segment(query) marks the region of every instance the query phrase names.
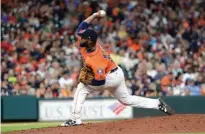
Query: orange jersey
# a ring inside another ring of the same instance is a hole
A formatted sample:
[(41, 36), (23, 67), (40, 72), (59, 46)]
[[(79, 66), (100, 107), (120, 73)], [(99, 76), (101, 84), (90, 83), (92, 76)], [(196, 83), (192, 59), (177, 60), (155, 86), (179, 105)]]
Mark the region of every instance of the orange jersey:
[(86, 49), (83, 47), (79, 47), (80, 39), (80, 37), (77, 44), (77, 45), (79, 48), (84, 62), (85, 66), (91, 67), (94, 73), (94, 76), (95, 80), (104, 80), (106, 76), (106, 74), (117, 67), (116, 63), (114, 63), (110, 57), (110, 55), (98, 44), (97, 43), (95, 51), (88, 53)]

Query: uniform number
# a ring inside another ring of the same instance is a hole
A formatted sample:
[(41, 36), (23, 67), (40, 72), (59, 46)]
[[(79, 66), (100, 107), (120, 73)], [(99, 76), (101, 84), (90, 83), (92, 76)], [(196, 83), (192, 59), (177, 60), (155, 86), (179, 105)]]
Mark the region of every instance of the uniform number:
[(104, 58), (111, 60), (112, 63), (113, 61), (110, 56), (111, 55), (103, 55)]

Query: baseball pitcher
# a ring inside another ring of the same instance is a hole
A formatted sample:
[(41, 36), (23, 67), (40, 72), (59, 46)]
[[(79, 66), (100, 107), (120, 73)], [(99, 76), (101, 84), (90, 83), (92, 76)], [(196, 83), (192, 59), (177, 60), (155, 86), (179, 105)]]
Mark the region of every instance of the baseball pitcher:
[(84, 67), (80, 71), (79, 79), (80, 83), (78, 84), (77, 89), (75, 93), (73, 102), (72, 111), (68, 120), (61, 124), (61, 126), (71, 126), (83, 124), (80, 118), (81, 110), (87, 95), (93, 92), (97, 92), (107, 90), (122, 104), (127, 106), (131, 106), (141, 108), (156, 109), (166, 113), (171, 116), (173, 110), (165, 102), (160, 99), (153, 99), (137, 96), (133, 96), (129, 94), (127, 88), (125, 84), (125, 80), (124, 75), (122, 69), (113, 62), (109, 55), (97, 42), (98, 34), (93, 30), (88, 28), (91, 23), (95, 18), (104, 17), (106, 12), (101, 10), (90, 16), (80, 24), (77, 30), (77, 34), (79, 38), (77, 45), (81, 53), (84, 63)]

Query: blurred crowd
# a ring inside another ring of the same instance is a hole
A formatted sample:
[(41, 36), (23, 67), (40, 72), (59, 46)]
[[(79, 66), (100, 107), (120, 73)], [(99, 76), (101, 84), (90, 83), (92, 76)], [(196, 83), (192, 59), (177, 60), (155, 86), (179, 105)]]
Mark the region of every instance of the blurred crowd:
[[(1, 95), (20, 95), (24, 94), (31, 95), (35, 95), (42, 98), (72, 97), (76, 88), (79, 71), (82, 65), (81, 57), (79, 51), (75, 46), (76, 40), (75, 32), (80, 22), (93, 13), (101, 9), (106, 11), (108, 17), (96, 19), (91, 27), (97, 31), (99, 35), (98, 43), (102, 45), (110, 54), (112, 58), (117, 64), (123, 68), (125, 74), (127, 86), (130, 94), (144, 96), (157, 96), (164, 95), (168, 96), (177, 95), (181, 96), (190, 95), (205, 95), (205, 0), (137, 0), (133, 1), (129, 0), (94, 0), (90, 1), (76, 0), (2, 0), (1, 23)], [(105, 92), (90, 95), (90, 97), (96, 97), (111, 96), (106, 90)]]

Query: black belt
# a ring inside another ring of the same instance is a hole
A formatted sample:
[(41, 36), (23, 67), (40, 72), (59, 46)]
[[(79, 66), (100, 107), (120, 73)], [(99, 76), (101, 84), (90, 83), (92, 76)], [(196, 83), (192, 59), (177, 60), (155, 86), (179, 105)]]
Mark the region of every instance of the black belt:
[(118, 67), (117, 67), (113, 69), (109, 72), (112, 73), (118, 70)]

